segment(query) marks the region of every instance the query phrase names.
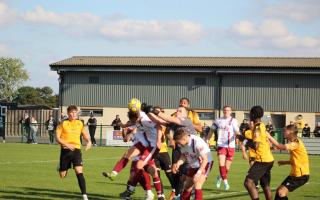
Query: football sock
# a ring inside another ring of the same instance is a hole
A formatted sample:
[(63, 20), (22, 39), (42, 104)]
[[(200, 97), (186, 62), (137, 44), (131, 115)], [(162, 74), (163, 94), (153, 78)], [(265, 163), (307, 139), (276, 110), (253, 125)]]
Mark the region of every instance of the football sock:
[(82, 194), (86, 194), (86, 184), (85, 179), (83, 175), (83, 173), (78, 173), (80, 174), (76, 174), (78, 181), (79, 186)]

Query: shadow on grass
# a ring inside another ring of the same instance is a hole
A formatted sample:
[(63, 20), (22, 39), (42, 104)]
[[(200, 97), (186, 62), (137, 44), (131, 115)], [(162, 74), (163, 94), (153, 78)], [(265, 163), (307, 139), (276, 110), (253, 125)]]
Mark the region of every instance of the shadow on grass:
[[(61, 199), (79, 199), (83, 198), (80, 192), (70, 192), (61, 190), (49, 189), (40, 188), (24, 187), (8, 187), (8, 189), (6, 190), (0, 190), (0, 198), (3, 199), (16, 199), (20, 200), (24, 199), (29, 200), (51, 200), (60, 198)], [(105, 195), (90, 193), (88, 193), (89, 200), (90, 199), (100, 200), (111, 199), (119, 199), (119, 197), (117, 196)]]

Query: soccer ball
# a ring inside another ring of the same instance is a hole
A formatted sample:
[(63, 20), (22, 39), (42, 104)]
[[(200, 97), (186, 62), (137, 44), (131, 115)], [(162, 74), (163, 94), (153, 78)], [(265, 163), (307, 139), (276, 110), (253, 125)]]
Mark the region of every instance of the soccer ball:
[(133, 112), (136, 112), (140, 110), (141, 108), (141, 104), (140, 100), (136, 99), (138, 98), (133, 98), (129, 101), (128, 105), (128, 109)]

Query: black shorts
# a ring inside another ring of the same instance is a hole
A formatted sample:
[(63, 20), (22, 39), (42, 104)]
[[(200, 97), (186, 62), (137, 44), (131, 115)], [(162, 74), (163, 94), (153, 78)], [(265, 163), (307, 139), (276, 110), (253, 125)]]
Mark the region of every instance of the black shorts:
[(309, 175), (305, 175), (300, 177), (289, 176), (283, 181), (281, 185), (285, 186), (290, 192), (294, 191), (294, 190), (308, 182), (309, 178)]
[(160, 152), (162, 153), (158, 153), (158, 155), (154, 158), (155, 162), (157, 168), (160, 168), (165, 171), (171, 170), (171, 162), (170, 157), (168, 153), (169, 152)]
[(76, 149), (73, 151), (72, 151), (68, 149), (61, 149), (60, 158), (60, 164), (59, 171), (65, 171), (71, 168), (71, 163), (73, 167), (73, 168), (77, 166), (83, 166), (82, 157), (82, 155), (80, 149)]
[(274, 162), (273, 161), (271, 162), (254, 162), (254, 163), (249, 170), (246, 179), (248, 179), (248, 178), (254, 181), (255, 183), (260, 180), (260, 185), (263, 187), (268, 186), (270, 185), (271, 177), (271, 170), (273, 166)]
[[(172, 151), (172, 163), (176, 163), (180, 158), (181, 156), (181, 151), (179, 146), (175, 146), (177, 147)], [(190, 167), (188, 162), (186, 162), (182, 164), (179, 169), (180, 174), (185, 174), (185, 176), (188, 172), (188, 170)]]

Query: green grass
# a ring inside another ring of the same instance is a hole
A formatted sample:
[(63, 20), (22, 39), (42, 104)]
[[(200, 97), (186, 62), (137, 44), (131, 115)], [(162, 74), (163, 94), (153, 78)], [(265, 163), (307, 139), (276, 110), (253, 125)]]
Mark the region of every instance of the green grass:
[[(62, 180), (59, 178), (56, 170), (59, 156), (59, 146), (55, 145), (46, 145), (18, 144), (0, 143), (0, 199), (22, 199), (26, 200), (49, 199), (79, 199), (81, 198), (76, 178), (73, 171), (69, 171), (68, 177)], [(112, 182), (102, 177), (101, 172), (105, 170), (110, 170), (126, 149), (118, 147), (97, 147), (83, 153), (84, 165), (84, 174), (86, 179), (88, 195), (90, 199), (119, 199), (117, 195), (125, 189), (128, 175), (128, 167)], [(248, 162), (241, 159), (241, 155), (237, 153), (229, 175), (230, 191), (217, 190), (214, 185), (215, 178), (218, 172), (216, 152), (212, 152), (215, 163), (210, 175), (204, 186), (204, 199), (233, 199), (231, 200), (250, 199), (243, 185), (244, 178), (248, 169)], [(320, 172), (320, 156), (309, 156), (311, 174), (309, 183), (289, 194), (290, 199), (320, 199)], [(290, 172), (290, 166), (280, 166), (274, 165), (272, 172), (271, 188), (276, 188)], [(134, 196), (137, 199), (143, 199), (145, 193), (139, 186)], [(169, 183), (163, 175), (166, 195), (170, 193)], [(289, 158), (287, 154), (275, 154), (276, 160)], [(261, 200), (265, 197), (260, 193)]]

